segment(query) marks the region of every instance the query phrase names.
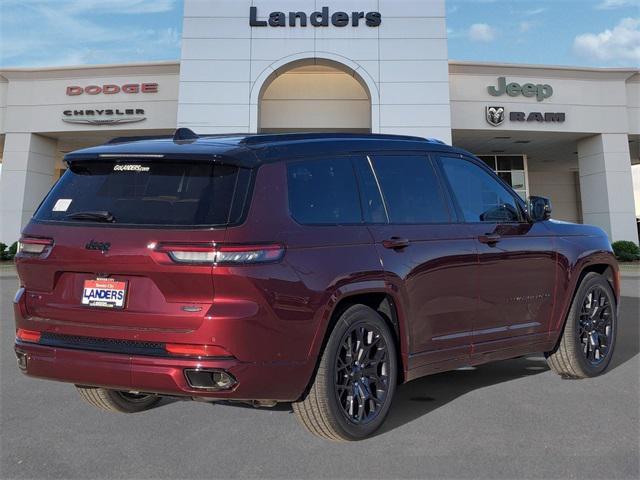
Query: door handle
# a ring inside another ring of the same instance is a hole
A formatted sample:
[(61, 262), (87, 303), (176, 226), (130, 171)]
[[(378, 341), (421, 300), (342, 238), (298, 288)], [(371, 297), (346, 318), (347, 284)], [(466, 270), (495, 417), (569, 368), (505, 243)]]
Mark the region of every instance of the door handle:
[(398, 250), (403, 249), (410, 246), (410, 240), (404, 238), (396, 237), (391, 237), (391, 238), (382, 242), (383, 247), (389, 249)]
[(486, 234), (485, 235), (481, 235), (477, 238), (481, 243), (486, 244), (490, 246), (494, 246), (496, 244), (501, 241), (501, 236), (497, 234)]

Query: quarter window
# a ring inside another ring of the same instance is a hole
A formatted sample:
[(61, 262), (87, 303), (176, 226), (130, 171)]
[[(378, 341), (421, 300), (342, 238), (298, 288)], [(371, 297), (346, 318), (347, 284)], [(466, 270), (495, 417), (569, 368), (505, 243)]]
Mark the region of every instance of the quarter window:
[(350, 158), (334, 158), (297, 162), (288, 164), (288, 187), (290, 210), (294, 219), (301, 224), (316, 225), (362, 224), (362, 212), (356, 179)]
[(376, 156), (371, 158), (373, 166), (385, 200), (390, 224), (413, 224), (450, 223), (449, 213), (441, 187), (432, 165), (427, 156)]
[(464, 217), (465, 221), (473, 223), (481, 222), (502, 223), (518, 222), (522, 219), (519, 207), (513, 195), (485, 170), (470, 161), (459, 158), (441, 157), (441, 161), (444, 172), (452, 188), (455, 197)]

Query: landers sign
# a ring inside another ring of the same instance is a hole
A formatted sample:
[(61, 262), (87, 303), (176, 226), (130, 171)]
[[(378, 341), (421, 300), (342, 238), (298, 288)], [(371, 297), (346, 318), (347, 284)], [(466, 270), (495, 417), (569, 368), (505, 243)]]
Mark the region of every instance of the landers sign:
[(287, 13), (279, 11), (271, 12), (268, 17), (268, 20), (258, 20), (258, 8), (254, 6), (250, 8), (250, 27), (265, 27), (269, 26), (274, 27), (295, 27), (299, 25), (301, 27), (307, 27), (308, 22), (314, 27), (328, 27), (330, 24), (336, 27), (345, 27), (350, 24), (354, 27), (358, 27), (362, 21), (369, 27), (380, 27), (382, 20), (381, 12), (368, 12), (360, 11), (349, 14), (341, 11), (331, 14), (329, 7), (322, 7), (320, 11), (316, 11), (308, 15), (304, 12), (291, 12)]

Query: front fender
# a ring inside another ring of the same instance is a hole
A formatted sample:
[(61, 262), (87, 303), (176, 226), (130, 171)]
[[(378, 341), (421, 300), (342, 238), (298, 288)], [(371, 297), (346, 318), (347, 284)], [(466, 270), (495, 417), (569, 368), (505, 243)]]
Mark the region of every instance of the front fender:
[(556, 288), (557, 292), (557, 306), (553, 321), (550, 326), (550, 333), (555, 333), (558, 337), (563, 329), (570, 308), (581, 280), (587, 272), (592, 271), (603, 273), (608, 269), (612, 270), (610, 279), (617, 303), (619, 303), (620, 286), (619, 281), (619, 267), (607, 239), (603, 240), (602, 237), (571, 237), (567, 239), (560, 238), (558, 242), (558, 275)]

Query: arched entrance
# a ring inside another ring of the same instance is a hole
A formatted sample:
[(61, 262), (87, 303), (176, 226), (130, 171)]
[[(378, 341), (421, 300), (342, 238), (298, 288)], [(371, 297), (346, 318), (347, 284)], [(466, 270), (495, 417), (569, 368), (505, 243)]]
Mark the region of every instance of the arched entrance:
[(362, 133), (372, 132), (371, 105), (371, 97), (367, 85), (356, 72), (335, 61), (320, 59), (306, 59), (292, 62), (277, 70), (264, 82), (260, 92), (258, 111), (258, 131), (262, 133), (276, 133), (296, 131), (332, 131)]

